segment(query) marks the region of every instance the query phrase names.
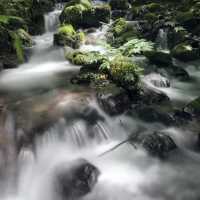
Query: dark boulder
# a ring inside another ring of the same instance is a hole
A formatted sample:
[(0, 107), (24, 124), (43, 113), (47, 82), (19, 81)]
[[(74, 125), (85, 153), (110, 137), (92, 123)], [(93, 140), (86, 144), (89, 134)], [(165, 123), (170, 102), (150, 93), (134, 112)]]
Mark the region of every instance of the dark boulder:
[(143, 103), (149, 105), (155, 104), (162, 103), (170, 102), (170, 100), (168, 96), (163, 92), (149, 84), (143, 81), (141, 86), (140, 103)]
[(166, 88), (170, 87), (170, 80), (161, 75), (157, 73), (152, 73), (147, 75), (145, 76), (144, 76), (143, 80), (157, 87), (162, 88)]
[(131, 104), (131, 102), (128, 96), (126, 91), (122, 88), (116, 86), (112, 84), (110, 84), (105, 88), (101, 90), (97, 93), (97, 99), (99, 104), (103, 110), (107, 113), (111, 115), (114, 115), (121, 114), (129, 108)]
[(177, 149), (177, 146), (171, 137), (163, 133), (159, 132), (155, 132), (152, 134), (147, 135), (141, 140), (141, 144), (142, 146), (150, 155), (161, 158), (166, 158), (170, 152), (171, 152), (176, 149)]
[(57, 169), (55, 185), (58, 193), (58, 195), (62, 197), (62, 199), (75, 199), (83, 196), (91, 192), (97, 182), (100, 171), (92, 164), (86, 160), (84, 159), (78, 159), (69, 163), (64, 163), (61, 167)]
[(144, 121), (150, 123), (161, 123), (167, 126), (173, 125), (175, 121), (173, 117), (173, 116), (168, 113), (163, 111), (158, 108), (152, 107), (153, 106), (138, 105), (127, 113), (128, 115), (135, 116)]
[(199, 97), (195, 99), (189, 103), (185, 106), (184, 111), (191, 114), (193, 116), (199, 118), (200, 116), (200, 97)]

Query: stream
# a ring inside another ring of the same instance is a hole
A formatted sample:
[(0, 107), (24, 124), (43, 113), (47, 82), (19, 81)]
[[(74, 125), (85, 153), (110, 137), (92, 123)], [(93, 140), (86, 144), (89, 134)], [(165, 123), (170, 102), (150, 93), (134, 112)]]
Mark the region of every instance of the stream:
[[(52, 186), (53, 169), (57, 166), (78, 158), (85, 158), (99, 168), (101, 173), (97, 184), (91, 192), (81, 199), (86, 200), (189, 200), (199, 200), (200, 196), (200, 155), (192, 147), (197, 137), (192, 131), (175, 127), (167, 127), (158, 123), (148, 123), (123, 115), (112, 117), (108, 116), (98, 105), (94, 91), (84, 86), (75, 86), (70, 83), (71, 77), (78, 73), (80, 68), (66, 61), (63, 48), (53, 47), (53, 35), (58, 23), (58, 17), (63, 7), (58, 6), (56, 10), (45, 15), (45, 21), (46, 33), (34, 38), (35, 46), (29, 50), (31, 55), (29, 61), (18, 68), (4, 71), (0, 76), (0, 91), (5, 97), (9, 110), (13, 111), (6, 115), (4, 128), (11, 138), (22, 137), (34, 127), (40, 127), (33, 130), (41, 132), (40, 128), (41, 122), (47, 125), (48, 129), (38, 136), (33, 145), (22, 148), (16, 158), (12, 144), (16, 141), (12, 139), (7, 151), (11, 152), (11, 158), (7, 158), (7, 162), (12, 162), (11, 167), (4, 169), (4, 163), (0, 163), (0, 168), (4, 170), (0, 183), (0, 200), (59, 200), (60, 198), (55, 196), (55, 192)], [(125, 144), (114, 151), (99, 157), (103, 153), (127, 138), (133, 132), (137, 131), (141, 127), (145, 127), (145, 131), (163, 130), (168, 132), (180, 149), (166, 161), (159, 160), (149, 155), (141, 148), (134, 149), (130, 144)], [(178, 108), (199, 96), (200, 86), (200, 61), (191, 63), (181, 63), (191, 76), (191, 82), (181, 82), (177, 80), (172, 80), (171, 87), (160, 89), (166, 93)], [(83, 45), (81, 49), (104, 51), (104, 49), (96, 45)], [(105, 29), (98, 29), (92, 37), (103, 37)], [(167, 47), (162, 42), (161, 46)], [(160, 36), (165, 35), (162, 31)]]

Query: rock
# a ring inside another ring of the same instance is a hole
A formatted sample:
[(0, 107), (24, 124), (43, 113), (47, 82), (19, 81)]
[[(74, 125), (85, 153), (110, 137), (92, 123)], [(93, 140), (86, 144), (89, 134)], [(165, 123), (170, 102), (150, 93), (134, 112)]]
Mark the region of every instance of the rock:
[(30, 34), (28, 33), (23, 29), (19, 29), (17, 30), (17, 34), (18, 34), (24, 48), (32, 47), (35, 43), (32, 38)]
[(129, 8), (129, 4), (128, 0), (110, 0), (109, 4), (110, 4), (112, 10), (127, 10)]
[(111, 11), (109, 6), (107, 5), (99, 5), (93, 6), (90, 1), (86, 0), (79, 0), (77, 1), (72, 1), (66, 4), (66, 5), (60, 16), (60, 20), (62, 24), (63, 23), (72, 24), (74, 27), (79, 28), (83, 28), (98, 27), (100, 26), (103, 21), (103, 23), (107, 23), (110, 21)]
[[(3, 6), (2, 12), (1, 14), (12, 16), (14, 16), (22, 18), (25, 23), (28, 27), (29, 32), (32, 34), (39, 34), (43, 33), (44, 29), (44, 13), (49, 12), (53, 7), (55, 2), (52, 0), (39, 0), (41, 1), (33, 0), (19, 0), (13, 1), (7, 0), (9, 1), (4, 1)], [(18, 23), (17, 24), (15, 19), (12, 24), (12, 27), (15, 27)], [(24, 28), (26, 30), (24, 27), (20, 27), (20, 28)]]
[(111, 44), (111, 45), (115, 47), (119, 47), (130, 40), (136, 38), (139, 34), (137, 28), (133, 26), (129, 23), (123, 18), (118, 18), (120, 19), (115, 20), (111, 25), (108, 30), (107, 35), (107, 42)]
[(181, 126), (184, 124), (189, 122), (192, 121), (192, 115), (189, 113), (183, 110), (174, 110), (174, 112), (173, 116), (176, 122), (176, 124), (180, 125)]
[(162, 88), (166, 88), (170, 87), (170, 83), (169, 79), (168, 79), (164, 77), (159, 74), (155, 73), (150, 73), (152, 74), (149, 74), (145, 76), (144, 76), (143, 80), (157, 87)]
[(141, 141), (141, 146), (151, 155), (160, 158), (166, 158), (169, 154), (170, 153), (176, 149), (177, 149), (177, 146), (171, 137), (161, 132), (154, 132), (153, 134), (149, 134), (145, 136), (144, 137)]
[(141, 69), (140, 68), (132, 59), (124, 56), (116, 56), (114, 57), (113, 57), (109, 64), (109, 74), (112, 80), (118, 85), (119, 85), (128, 91), (137, 91), (139, 88), (139, 81), (140, 83), (139, 73)]
[(55, 186), (57, 190), (59, 196), (64, 199), (76, 199), (84, 196), (92, 191), (98, 180), (98, 176), (100, 175), (100, 171), (92, 164), (86, 160), (84, 159), (79, 159), (75, 160), (70, 163), (64, 163), (57, 169), (55, 179)]
[(176, 45), (172, 50), (171, 52), (173, 57), (174, 57), (180, 60), (184, 61), (188, 61), (195, 60), (200, 58), (200, 50), (192, 47), (191, 45), (183, 43)]
[(199, 8), (194, 6), (195, 7), (191, 7), (193, 8), (186, 10), (188, 11), (180, 11), (176, 13), (176, 21), (177, 21), (189, 30), (193, 30), (198, 26), (200, 22), (200, 18), (198, 17), (200, 17)]
[(137, 106), (130, 110), (127, 114), (132, 116), (136, 116), (137, 117), (143, 121), (150, 123), (161, 123), (167, 126), (173, 125), (175, 122), (174, 118), (170, 114), (163, 111), (158, 108), (151, 106), (141, 105), (137, 105)]
[(172, 65), (172, 58), (169, 52), (154, 50), (155, 51), (149, 51), (145, 52), (145, 55), (150, 61), (151, 62), (158, 65), (166, 65), (164, 66)]
[(70, 52), (66, 57), (70, 62), (76, 65), (82, 65), (81, 71), (98, 71), (101, 66), (104, 62), (107, 62), (107, 60), (106, 56), (102, 55), (99, 52), (95, 51), (87, 52), (76, 50), (78, 51), (73, 51), (70, 55)]
[(171, 66), (167, 68), (166, 69), (166, 70), (169, 75), (170, 76), (174, 77), (182, 81), (186, 81), (190, 79), (190, 76), (188, 72), (183, 68), (179, 66), (171, 65), (173, 66)]
[(6, 28), (7, 29), (14, 31), (20, 29), (20, 28), (23, 29), (27, 30), (27, 26), (25, 21), (20, 17), (13, 16), (1, 15), (0, 18), (0, 24)]
[(148, 84), (143, 81), (142, 81), (140, 97), (140, 103), (143, 103), (149, 105), (161, 103), (169, 103), (170, 101), (169, 97), (163, 92), (154, 87), (153, 87), (149, 84)]
[(184, 111), (190, 114), (195, 117), (199, 118), (200, 116), (200, 97), (199, 97), (195, 99), (188, 104), (186, 106), (184, 109)]
[(54, 34), (54, 44), (60, 46), (66, 46), (64, 45), (74, 48), (79, 48), (82, 41), (83, 42), (85, 40), (85, 36), (83, 32), (76, 32), (73, 27), (73, 26), (69, 24), (70, 25), (64, 25), (59, 28), (57, 33)]
[(129, 108), (131, 104), (131, 102), (126, 92), (123, 88), (118, 87), (112, 84), (109, 84), (109, 85), (97, 92), (97, 99), (99, 104), (103, 110), (111, 116), (121, 114)]

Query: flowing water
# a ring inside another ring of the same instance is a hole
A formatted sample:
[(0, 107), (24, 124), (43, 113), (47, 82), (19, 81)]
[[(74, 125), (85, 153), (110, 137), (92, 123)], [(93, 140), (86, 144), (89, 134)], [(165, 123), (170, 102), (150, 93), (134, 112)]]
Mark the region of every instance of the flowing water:
[[(5, 71), (0, 78), (0, 90), (7, 98), (10, 106), (16, 115), (6, 114), (4, 130), (14, 137), (24, 136), (34, 126), (39, 126), (41, 121), (49, 126), (41, 135), (36, 138), (33, 146), (29, 145), (22, 149), (17, 158), (12, 154), (11, 166), (8, 170), (1, 164), (3, 172), (9, 171), (6, 175), (2, 175), (0, 199), (5, 200), (57, 200), (52, 184), (53, 180), (53, 169), (64, 162), (79, 158), (85, 158), (97, 166), (101, 172), (99, 180), (93, 191), (82, 199), (87, 200), (119, 200), (123, 199), (130, 200), (198, 200), (200, 196), (200, 173), (199, 169), (200, 163), (200, 156), (192, 150), (191, 146), (197, 138), (190, 130), (182, 130), (181, 128), (167, 127), (157, 123), (150, 124), (125, 116), (110, 117), (101, 110), (96, 101), (93, 91), (84, 87), (71, 87), (70, 82), (70, 77), (77, 73), (80, 68), (72, 65), (64, 59), (64, 53), (62, 49), (53, 47), (53, 33), (58, 22), (57, 17), (61, 10), (56, 10), (44, 16), (46, 20), (46, 33), (35, 38), (36, 45), (32, 48), (30, 61), (16, 69)], [(98, 156), (125, 139), (132, 133), (138, 130), (142, 125), (148, 133), (157, 130), (163, 130), (169, 133), (181, 150), (173, 154), (168, 161), (161, 161), (148, 155), (145, 151), (139, 148), (135, 150), (130, 144), (125, 144), (114, 151), (101, 157)], [(177, 98), (185, 102), (198, 96), (200, 77), (200, 73), (196, 73), (200, 65), (199, 63), (190, 63), (186, 67), (195, 81), (187, 83), (174, 81), (172, 89), (164, 89), (173, 100)], [(7, 146), (9, 151), (15, 152), (10, 142)], [(97, 30), (93, 37), (101, 35), (103, 31)], [(81, 47), (88, 50), (98, 46), (86, 46)], [(36, 133), (40, 129), (34, 129)], [(100, 47), (98, 50), (103, 51)]]

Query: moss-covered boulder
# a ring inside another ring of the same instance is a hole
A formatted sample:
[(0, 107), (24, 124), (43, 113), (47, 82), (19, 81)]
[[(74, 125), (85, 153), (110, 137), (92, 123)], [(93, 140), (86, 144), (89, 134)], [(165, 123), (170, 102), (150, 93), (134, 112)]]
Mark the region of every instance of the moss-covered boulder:
[(35, 44), (35, 43), (32, 38), (30, 34), (28, 33), (23, 29), (19, 29), (18, 28), (17, 33), (21, 41), (24, 48), (31, 47)]
[(109, 70), (111, 78), (115, 83), (119, 85), (128, 90), (136, 90), (138, 89), (139, 79), (140, 81), (139, 75), (141, 71), (141, 70), (137, 64), (130, 58), (122, 56), (119, 55), (119, 56), (114, 57), (110, 62)]
[(17, 67), (18, 64), (22, 63), (26, 60), (25, 55), (24, 49), (27, 47), (31, 47), (34, 43), (31, 37), (23, 28), (27, 29), (26, 24), (25, 26), (24, 20), (18, 17), (8, 16), (0, 16), (0, 38), (1, 36), (0, 45), (0, 59), (3, 66), (3, 68), (10, 68)]
[(128, 110), (128, 107), (129, 109), (131, 105), (131, 101), (126, 91), (121, 87), (119, 87), (114, 84), (111, 83), (102, 88), (97, 91), (97, 100), (101, 108), (107, 113), (112, 116), (121, 114)]
[(0, 3), (0, 5), (1, 13), (5, 15), (20, 17), (25, 21), (28, 26), (30, 32), (34, 34), (39, 34), (43, 32), (44, 30), (44, 13), (45, 13), (53, 9), (54, 3), (55, 3), (54, 0), (39, 0), (41, 1), (33, 0), (8, 0), (6, 1), (2, 0)]
[(54, 34), (54, 44), (60, 46), (69, 46), (73, 48), (79, 48), (80, 44), (85, 40), (85, 36), (83, 32), (76, 32), (73, 27), (72, 25), (68, 24), (66, 25), (64, 25), (59, 28), (57, 33)]
[(127, 10), (129, 8), (129, 4), (128, 0), (110, 0), (110, 2), (109, 3), (113, 11), (114, 10)]
[(10, 30), (16, 30), (20, 28), (22, 28), (26, 30), (27, 30), (26, 22), (21, 18), (19, 17), (14, 16), (0, 15), (0, 24), (6, 28)]
[(98, 71), (102, 64), (106, 62), (107, 62), (107, 58), (99, 53), (95, 51), (91, 52), (73, 51), (72, 53), (68, 53), (66, 56), (67, 59), (72, 63), (76, 65), (81, 65), (84, 67), (80, 70), (85, 71), (83, 70), (90, 71)]
[(60, 19), (61, 23), (66, 23), (71, 24), (75, 27), (77, 28), (84, 27), (82, 28), (95, 27), (99, 27), (103, 21), (103, 23), (108, 23), (110, 19), (111, 14), (111, 10), (109, 6), (107, 5), (99, 5), (93, 6), (90, 1), (86, 0), (83, 1), (79, 0), (76, 1), (71, 1), (68, 3), (66, 5), (60, 16)]
[(118, 18), (120, 19), (115, 20), (111, 26), (110, 27), (107, 34), (107, 42), (111, 44), (113, 46), (118, 47), (122, 45), (132, 39), (137, 38), (139, 34), (136, 28), (130, 24), (123, 18)]
[(189, 10), (182, 12), (184, 11), (180, 11), (176, 13), (176, 21), (181, 24), (188, 29), (188, 30), (193, 32), (199, 24), (200, 22), (200, 13), (199, 8), (193, 7), (192, 6)]
[(151, 63), (163, 66), (163, 65), (166, 66), (172, 65), (172, 58), (169, 52), (156, 50), (151, 50), (153, 51), (147, 51), (143, 54), (150, 60)]
[(133, 19), (139, 18), (141, 19), (145, 19), (149, 21), (150, 22), (155, 22), (152, 20), (156, 20), (158, 19), (158, 15), (162, 13), (163, 9), (163, 5), (162, 7), (160, 3), (153, 2), (149, 2), (151, 3), (144, 2), (143, 4), (138, 5), (134, 5), (131, 9), (131, 14)]
[(195, 99), (188, 104), (184, 109), (185, 111), (195, 116), (200, 117), (200, 97), (199, 97)]
[(198, 59), (200, 58), (200, 50), (198, 48), (194, 48), (189, 44), (185, 43), (181, 43), (181, 44), (176, 45), (172, 50), (171, 52), (172, 56), (180, 60), (185, 61), (189, 61), (193, 60)]

